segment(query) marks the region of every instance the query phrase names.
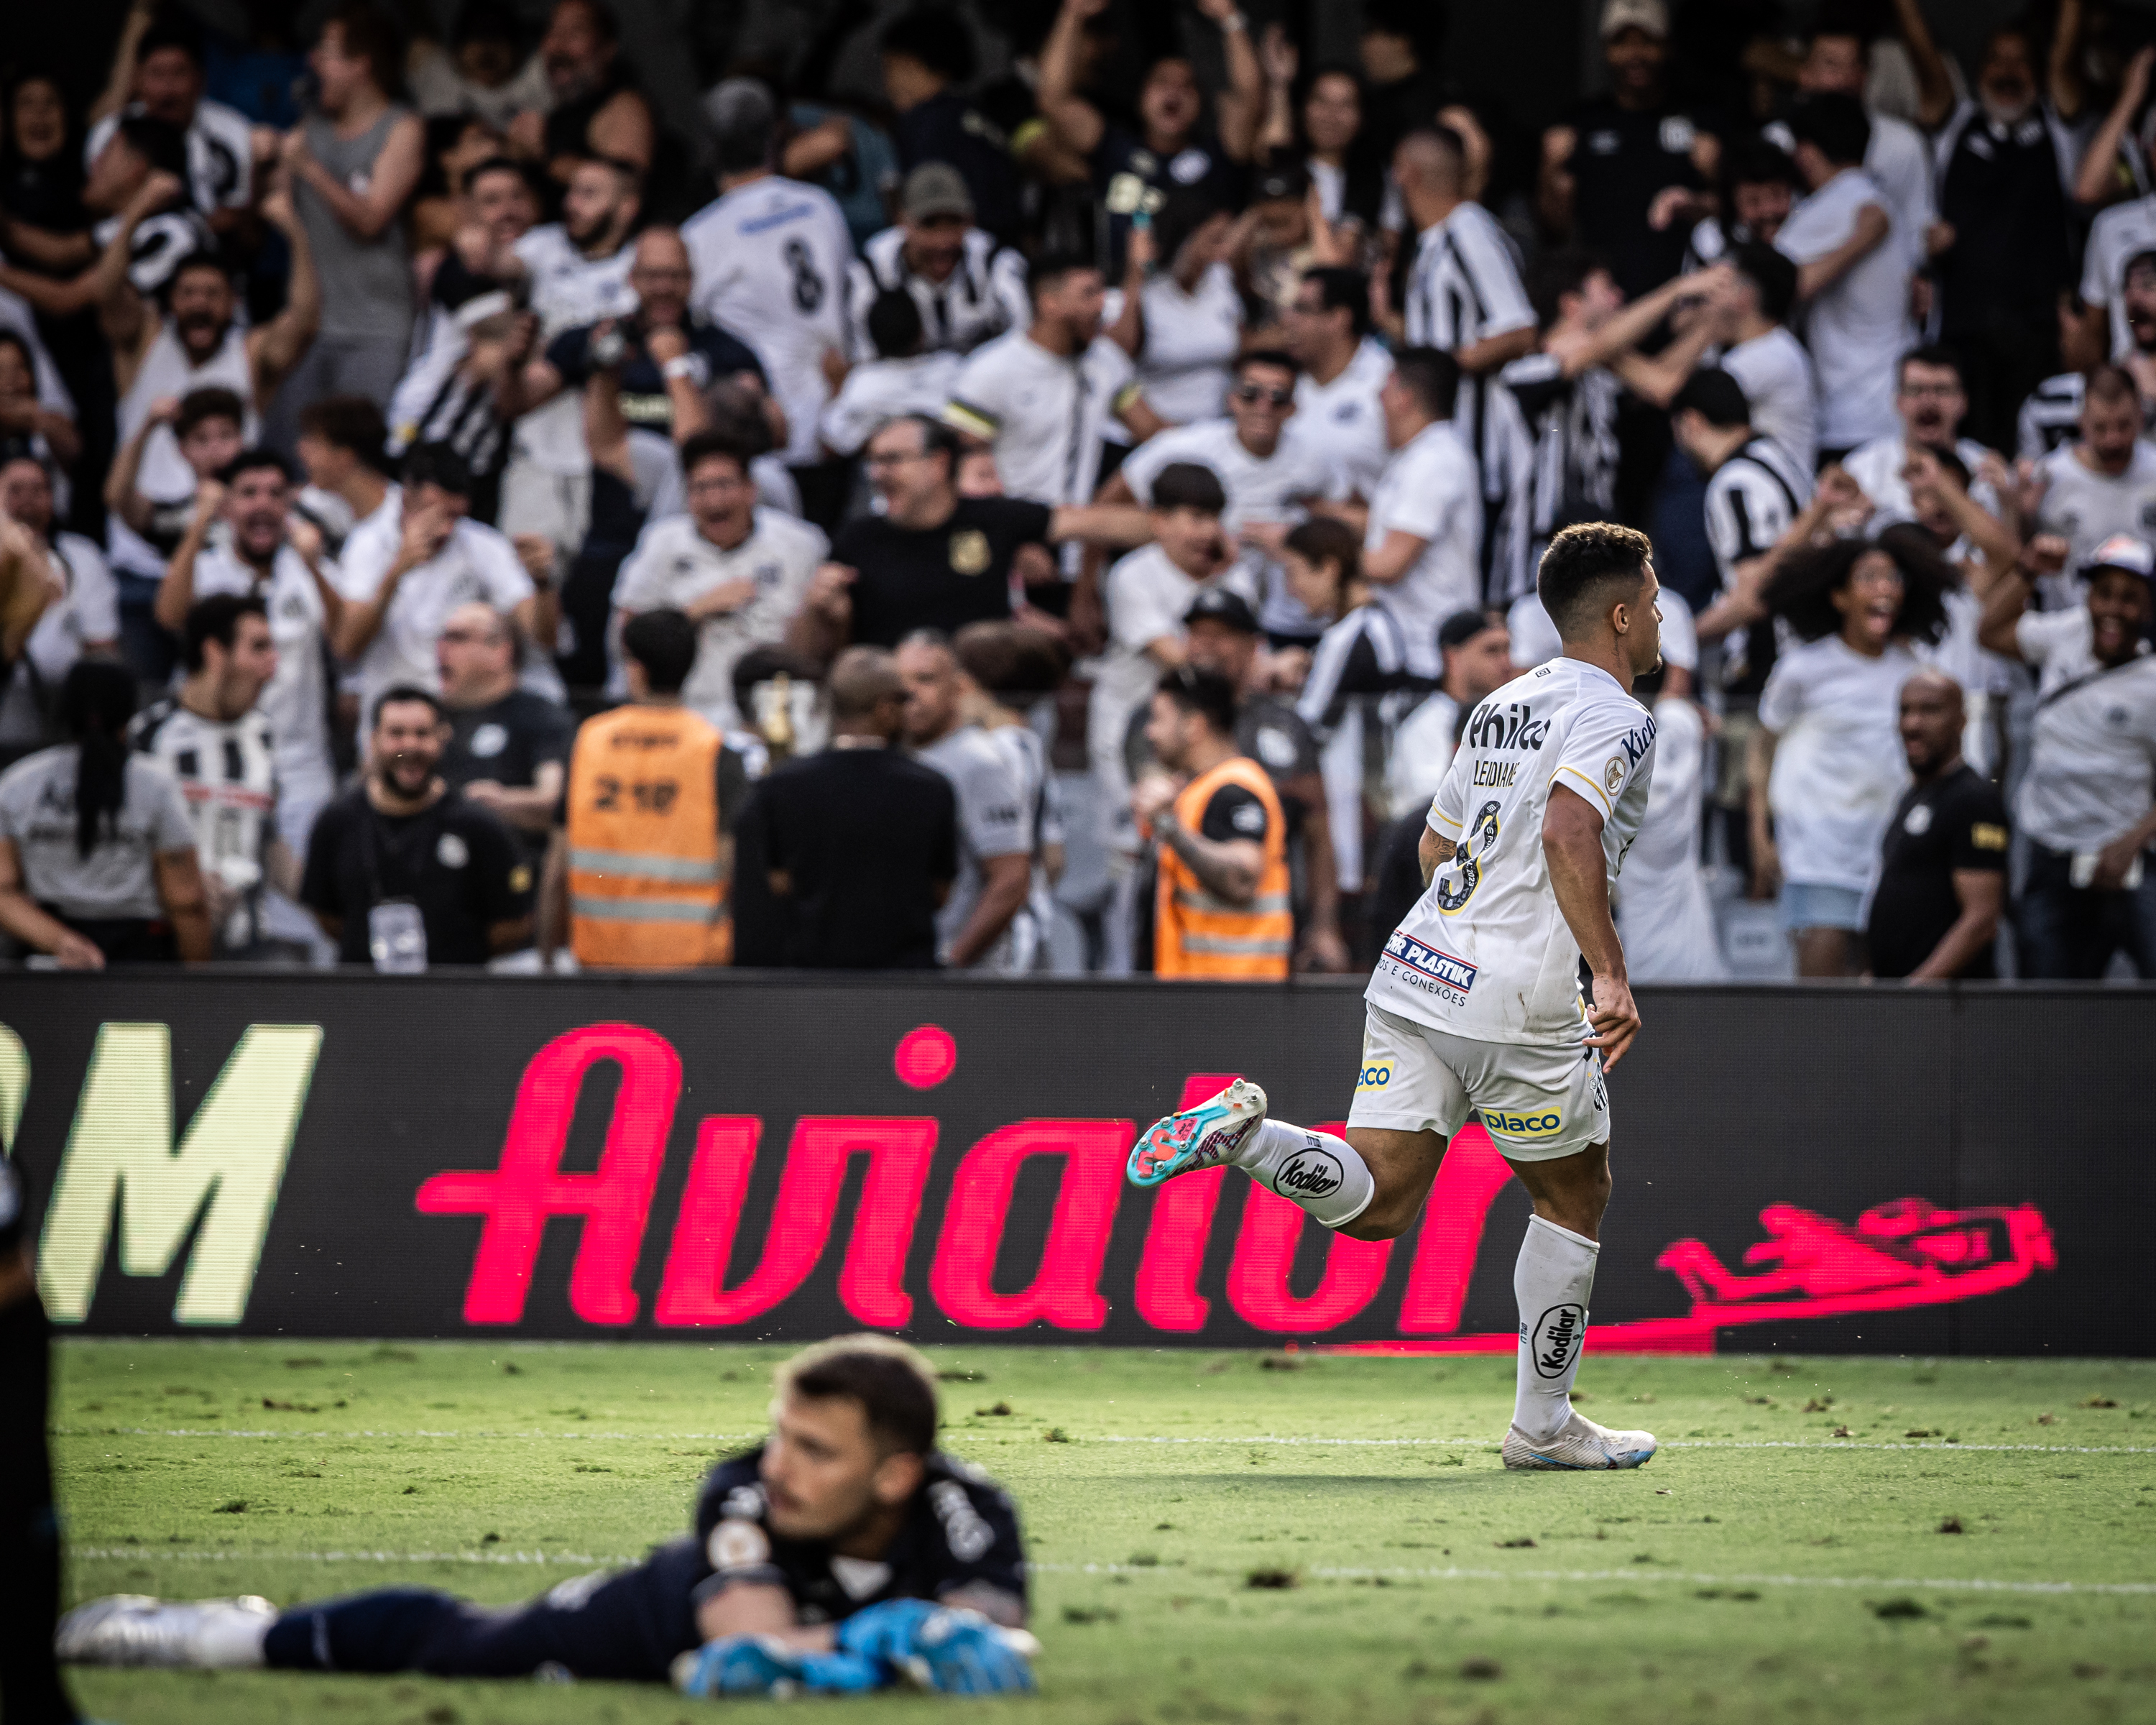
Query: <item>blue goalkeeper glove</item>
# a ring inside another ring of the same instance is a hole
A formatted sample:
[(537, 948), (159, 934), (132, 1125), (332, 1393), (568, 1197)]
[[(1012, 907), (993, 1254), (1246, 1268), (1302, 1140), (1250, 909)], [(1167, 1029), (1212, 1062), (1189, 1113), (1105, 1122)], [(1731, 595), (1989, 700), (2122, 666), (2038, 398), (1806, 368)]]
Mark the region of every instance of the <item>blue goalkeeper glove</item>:
[(817, 1653), (794, 1648), (776, 1637), (737, 1635), (712, 1640), (694, 1652), (682, 1654), (675, 1662), (672, 1674), (675, 1686), (685, 1695), (698, 1697), (860, 1693), (883, 1687), (888, 1680), (883, 1669), (870, 1660), (850, 1652)]
[(1036, 1645), (1029, 1635), (1002, 1629), (976, 1611), (901, 1599), (872, 1606), (837, 1625), (836, 1643), (845, 1651), (875, 1660), (918, 1687), (941, 1692), (979, 1694), (1030, 1691), (1035, 1686), (1028, 1657)]

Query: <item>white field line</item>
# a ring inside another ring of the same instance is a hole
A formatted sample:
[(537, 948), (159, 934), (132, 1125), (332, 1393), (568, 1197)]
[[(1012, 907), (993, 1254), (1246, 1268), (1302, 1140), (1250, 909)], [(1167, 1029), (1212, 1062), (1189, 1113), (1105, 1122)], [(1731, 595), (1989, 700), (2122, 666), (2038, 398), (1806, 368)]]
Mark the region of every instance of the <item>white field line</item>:
[[(682, 1442), (752, 1442), (766, 1435), (763, 1430), (733, 1432), (675, 1432), (326, 1430), (286, 1430), (260, 1429), (163, 1429), (130, 1427), (55, 1426), (52, 1435), (68, 1437), (141, 1436), (190, 1440), (208, 1438), (299, 1440), (363, 1438), (403, 1440), (550, 1440)], [(1929, 1441), (1681, 1440), (1662, 1442), (1661, 1450), (1795, 1450), (1834, 1451), (1923, 1451), (2094, 1455), (2156, 1454), (2156, 1445), (2086, 1445)], [(1496, 1449), (1490, 1436), (1363, 1438), (1265, 1434), (1230, 1436), (1081, 1434), (1070, 1442), (1157, 1445)], [(994, 1437), (993, 1432), (968, 1431), (967, 1437)]]
[[(1984, 1578), (1897, 1578), (1717, 1574), (1675, 1571), (1517, 1569), (1450, 1566), (1440, 1568), (1316, 1568), (1310, 1572), (1316, 1579), (1347, 1581), (1385, 1579), (1681, 1584), (1696, 1586), (1810, 1588), (1923, 1590), (2039, 1594), (2156, 1595), (2156, 1582), (2107, 1583), (2065, 1580), (2017, 1580)], [(74, 1561), (140, 1563), (155, 1562), (423, 1564), (450, 1563), (481, 1565), (613, 1567), (634, 1563), (639, 1558), (546, 1551), (394, 1552), (375, 1550), (312, 1552), (179, 1550), (146, 1547), (74, 1548), (69, 1554)], [(1035, 1574), (1164, 1575), (1161, 1567), (1112, 1563), (1033, 1563), (1027, 1567)]]

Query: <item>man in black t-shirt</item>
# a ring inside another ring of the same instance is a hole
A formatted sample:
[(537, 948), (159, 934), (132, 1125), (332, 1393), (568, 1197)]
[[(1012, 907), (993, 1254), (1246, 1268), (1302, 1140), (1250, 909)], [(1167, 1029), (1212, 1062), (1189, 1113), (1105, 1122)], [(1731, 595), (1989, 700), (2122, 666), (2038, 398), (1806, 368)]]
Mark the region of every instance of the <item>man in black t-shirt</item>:
[(849, 643), (893, 649), (906, 634), (924, 628), (952, 634), (970, 623), (1006, 619), (1031, 607), (1053, 605), (1065, 591), (1045, 559), (1040, 563), (1050, 578), (1033, 596), (1013, 567), (1022, 548), (1074, 540), (1119, 547), (1142, 543), (1152, 536), (1147, 513), (1130, 506), (1050, 506), (1009, 497), (960, 498), (954, 485), (958, 439), (950, 429), (925, 417), (912, 415), (891, 420), (868, 440), (865, 465), (886, 513), (860, 516), (842, 529), (789, 631), (789, 644), (824, 660)]
[(518, 686), (521, 648), (511, 619), (489, 605), (476, 601), (459, 607), (447, 617), (437, 641), (437, 656), (450, 735), (439, 765), (449, 788), (495, 812), (517, 834), (531, 859), (541, 847), (561, 793), (574, 730), (570, 715), (560, 705)]
[(1927, 981), (1994, 977), (1994, 942), (2005, 897), (2010, 830), (2005, 804), (1996, 788), (1964, 763), (1960, 748), (1965, 719), (1962, 691), (1951, 677), (1927, 670), (1909, 678), (1900, 693), (1900, 727), (1905, 753), (1915, 782), (1899, 804), (1887, 830), (1868, 932), (1871, 972), (1878, 978)]
[(449, 793), (439, 769), (449, 729), (439, 700), (417, 687), (398, 685), (377, 700), (368, 748), (371, 767), (362, 783), (326, 807), (312, 830), (300, 897), (339, 950), (339, 962), (409, 973), (445, 964), (480, 965), (523, 944), (529, 938), (533, 871), (514, 834), (491, 810)]
[(667, 1542), (639, 1565), (572, 1579), (520, 1609), (483, 1608), (435, 1591), (400, 1587), (278, 1611), (255, 1598), (173, 1604), (126, 1595), (92, 1601), (67, 1615), (56, 1639), (63, 1661), (100, 1665), (527, 1677), (547, 1671), (583, 1680), (669, 1680), (690, 1695), (863, 1692), (909, 1681), (936, 1690), (983, 1692), (1032, 1687), (1024, 1539), (1011, 1499), (982, 1473), (937, 1450), (938, 1398), (928, 1363), (901, 1343), (865, 1334), (823, 1343), (779, 1368), (767, 1440), (712, 1469), (700, 1491), (692, 1534)]
[(737, 827), (737, 875), (756, 870), (770, 897), (759, 906), (745, 896), (737, 906), (737, 964), (855, 970), (935, 968), (937, 952), (936, 917), (959, 873), (956, 794), (943, 773), (899, 752), (906, 693), (891, 653), (858, 647), (840, 655), (829, 680), (832, 737), (824, 752), (777, 766), (752, 793)]

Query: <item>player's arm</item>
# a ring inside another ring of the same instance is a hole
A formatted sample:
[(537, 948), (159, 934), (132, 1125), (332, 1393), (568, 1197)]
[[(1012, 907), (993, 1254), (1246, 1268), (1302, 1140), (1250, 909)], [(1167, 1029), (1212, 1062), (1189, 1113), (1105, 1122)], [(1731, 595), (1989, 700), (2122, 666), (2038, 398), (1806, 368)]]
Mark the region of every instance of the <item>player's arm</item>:
[(1584, 1041), (1603, 1050), (1604, 1069), (1614, 1068), (1640, 1030), (1640, 1016), (1630, 996), (1624, 954), (1612, 916), (1608, 884), (1608, 865), (1602, 841), (1603, 814), (1599, 809), (1562, 782), (1552, 783), (1543, 831), (1543, 854), (1558, 904), (1589, 968), (1594, 993), (1589, 1018), (1595, 1034)]
[(1425, 825), (1419, 840), (1418, 855), (1423, 885), (1426, 891), (1438, 869), (1451, 859), (1456, 849), (1456, 840), (1440, 834)]

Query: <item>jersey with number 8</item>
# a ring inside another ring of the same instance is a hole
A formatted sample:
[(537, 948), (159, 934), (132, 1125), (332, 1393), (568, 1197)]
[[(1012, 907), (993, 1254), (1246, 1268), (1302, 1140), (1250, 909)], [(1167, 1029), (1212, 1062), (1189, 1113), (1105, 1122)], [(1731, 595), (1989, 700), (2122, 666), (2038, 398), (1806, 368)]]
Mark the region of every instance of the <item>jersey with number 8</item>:
[(1557, 902), (1542, 847), (1543, 824), (1553, 785), (1561, 783), (1603, 816), (1602, 840), (1612, 885), (1646, 812), (1656, 726), (1647, 711), (1608, 673), (1575, 660), (1558, 658), (1512, 680), (1475, 708), (1428, 816), (1429, 828), (1456, 847), (1386, 945), (1365, 994), (1383, 1011), (1473, 1040), (1514, 1044), (1568, 1045), (1588, 1034), (1578, 986), (1579, 948)]

